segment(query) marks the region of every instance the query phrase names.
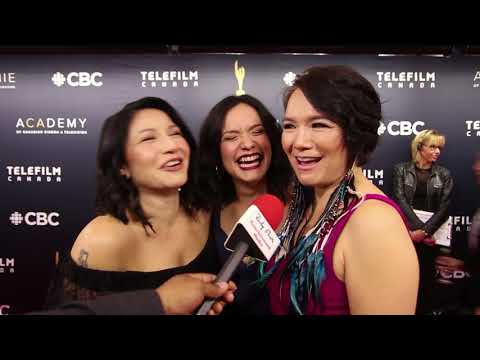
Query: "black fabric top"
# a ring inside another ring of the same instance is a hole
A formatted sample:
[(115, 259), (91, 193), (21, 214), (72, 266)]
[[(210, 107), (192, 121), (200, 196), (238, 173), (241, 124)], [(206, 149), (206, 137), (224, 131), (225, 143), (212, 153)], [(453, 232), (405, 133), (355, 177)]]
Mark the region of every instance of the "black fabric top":
[(413, 199), (413, 205), (412, 203), (414, 209), (428, 211), (427, 196), (427, 183), (430, 177), (431, 173), (431, 169), (421, 169), (415, 166), (415, 170), (417, 178), (416, 190)]
[(108, 271), (85, 268), (76, 264), (68, 253), (57, 266), (54, 278), (50, 285), (45, 306), (48, 309), (55, 307), (63, 303), (68, 302), (82, 300), (90, 300), (94, 299), (98, 296), (112, 293), (146, 289), (152, 289), (156, 288), (175, 275), (185, 273), (206, 272), (216, 274), (220, 269), (220, 264), (215, 243), (214, 232), (210, 221), (209, 236), (205, 246), (198, 256), (189, 263), (183, 266), (155, 271), (150, 272), (134, 271)]
[(116, 293), (99, 297), (95, 300), (81, 301), (66, 303), (54, 309), (45, 311), (40, 311), (28, 313), (25, 315), (166, 315), (160, 298), (155, 290), (148, 289), (146, 290), (139, 290), (128, 292)]
[[(222, 316), (264, 315), (271, 315), (269, 304), (268, 290), (253, 283), (258, 279), (258, 262), (250, 258), (252, 261), (242, 262), (236, 270), (232, 277), (237, 286), (234, 303), (227, 305), (222, 312)], [(224, 244), (228, 236), (221, 227), (220, 215), (220, 211), (217, 210), (212, 213), (212, 226), (211, 231), (214, 235), (220, 262), (224, 264), (232, 252), (225, 249)]]

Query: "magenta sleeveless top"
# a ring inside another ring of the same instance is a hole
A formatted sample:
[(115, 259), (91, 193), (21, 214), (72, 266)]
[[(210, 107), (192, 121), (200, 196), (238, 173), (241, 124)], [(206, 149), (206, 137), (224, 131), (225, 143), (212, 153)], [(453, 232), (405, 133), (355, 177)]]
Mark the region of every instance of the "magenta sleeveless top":
[[(346, 289), (344, 282), (337, 278), (334, 272), (333, 265), (333, 254), (336, 243), (343, 229), (356, 208), (353, 207), (358, 203), (358, 200), (352, 202), (348, 207), (344, 216), (333, 226), (331, 234), (325, 246), (324, 250), (325, 272), (326, 276), (320, 286), (320, 293), (321, 303), (316, 303), (312, 296), (308, 299), (307, 308), (304, 312), (305, 315), (348, 315), (350, 313)], [(290, 313), (290, 276), (288, 273), (282, 274), (288, 260), (286, 256), (280, 262), (276, 271), (272, 274), (267, 283), (267, 286), (270, 298), (270, 305), (272, 314), (277, 315), (286, 315)], [(391, 199), (386, 196), (378, 194), (366, 194), (364, 200), (374, 199), (382, 201), (394, 207), (401, 216), (405, 224), (408, 228), (406, 219), (398, 205)], [(266, 272), (273, 266), (275, 260), (274, 257), (267, 263)]]

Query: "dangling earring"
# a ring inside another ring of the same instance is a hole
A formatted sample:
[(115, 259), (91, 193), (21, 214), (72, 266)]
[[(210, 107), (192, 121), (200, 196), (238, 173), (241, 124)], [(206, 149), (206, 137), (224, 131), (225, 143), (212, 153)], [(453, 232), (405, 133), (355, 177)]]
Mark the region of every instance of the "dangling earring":
[(352, 187), (354, 180), (354, 168), (356, 165), (357, 161), (356, 157), (353, 163), (346, 175), (345, 178), (347, 182), (347, 190), (349, 194), (355, 195), (358, 199), (362, 199), (364, 195), (362, 192), (352, 189)]
[(124, 168), (120, 169), (120, 175), (124, 177), (127, 181), (130, 180), (130, 176)]
[(215, 167), (215, 171), (218, 178), (221, 179), (222, 177), (221, 173), (221, 169), (217, 164)]

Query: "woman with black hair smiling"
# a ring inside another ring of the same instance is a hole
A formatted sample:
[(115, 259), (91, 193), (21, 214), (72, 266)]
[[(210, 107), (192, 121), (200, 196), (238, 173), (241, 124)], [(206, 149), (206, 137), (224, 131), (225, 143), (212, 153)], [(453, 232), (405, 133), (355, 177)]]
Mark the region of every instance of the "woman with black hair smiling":
[(364, 176), (361, 169), (377, 145), (379, 124), (381, 119), (381, 103), (378, 95), (369, 81), (351, 68), (344, 66), (318, 66), (306, 70), (284, 94), (285, 113), (283, 122), (282, 145), (296, 176), (297, 181), (289, 213), (279, 233), (282, 246), (266, 266), (261, 282), (265, 282), (269, 292), (271, 309), (274, 314), (343, 315), (348, 314), (414, 314), (418, 285), (418, 264), (403, 215), (399, 207)]
[[(49, 298), (49, 306), (72, 300), (87, 300), (106, 293), (156, 288), (174, 275), (185, 273), (218, 273), (220, 266), (211, 229), (211, 218), (200, 198), (195, 183), (196, 144), (191, 132), (175, 109), (167, 102), (159, 98), (147, 97), (128, 104), (117, 113), (109, 117), (103, 125), (97, 155), (97, 216), (79, 234), (70, 252), (60, 264)], [(225, 303), (221, 302), (215, 305), (211, 312), (219, 312)]]
[[(199, 146), (199, 188), (212, 213), (212, 219), (216, 242), (221, 263), (228, 258), (229, 253), (224, 247), (224, 242), (236, 223), (255, 198), (266, 193), (274, 194), (284, 202), (288, 202), (292, 171), (280, 145), (281, 130), (275, 118), (259, 100), (249, 95), (225, 97), (211, 109), (201, 128)], [(247, 259), (237, 271), (233, 278), (238, 287), (235, 302), (226, 308), (225, 314), (259, 314), (268, 313), (268, 298), (261, 288), (253, 284), (258, 274), (258, 267)]]

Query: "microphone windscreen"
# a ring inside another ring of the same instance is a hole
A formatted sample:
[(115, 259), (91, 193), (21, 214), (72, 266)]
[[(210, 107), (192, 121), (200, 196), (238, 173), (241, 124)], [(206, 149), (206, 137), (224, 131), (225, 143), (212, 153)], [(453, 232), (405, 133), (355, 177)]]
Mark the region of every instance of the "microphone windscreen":
[(274, 230), (278, 227), (282, 219), (284, 211), (284, 205), (280, 199), (273, 195), (269, 194), (265, 194), (258, 197), (253, 201), (252, 205), (254, 205), (258, 208), (270, 225)]

